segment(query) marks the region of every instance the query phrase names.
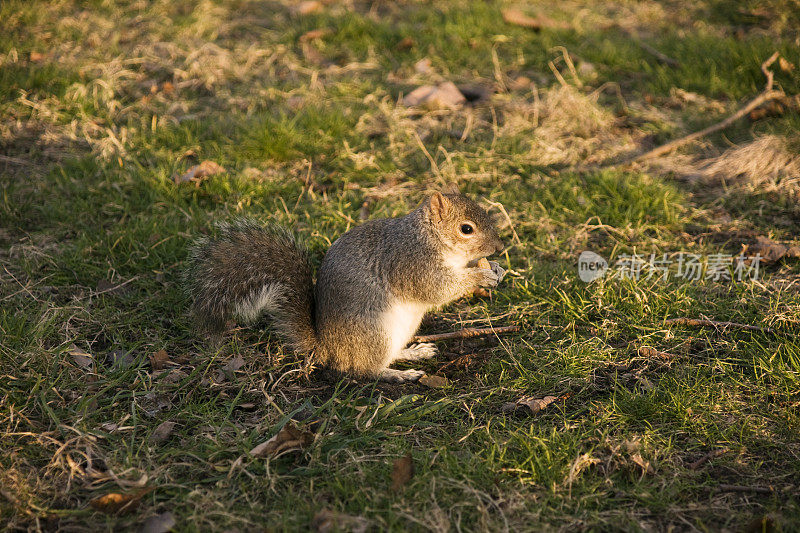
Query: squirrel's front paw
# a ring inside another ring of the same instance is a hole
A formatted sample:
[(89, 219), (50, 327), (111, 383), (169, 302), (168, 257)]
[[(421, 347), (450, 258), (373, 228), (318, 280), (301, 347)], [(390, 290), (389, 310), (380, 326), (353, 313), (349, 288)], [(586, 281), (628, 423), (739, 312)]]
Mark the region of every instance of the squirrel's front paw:
[(493, 272), (498, 276), (498, 283), (501, 282), (505, 275), (506, 270), (500, 266), (497, 262), (493, 261), (489, 261), (490, 267)]
[(500, 283), (501, 276), (493, 269), (476, 268), (473, 273), (476, 277), (476, 285), (481, 288), (485, 288), (490, 289), (495, 287)]

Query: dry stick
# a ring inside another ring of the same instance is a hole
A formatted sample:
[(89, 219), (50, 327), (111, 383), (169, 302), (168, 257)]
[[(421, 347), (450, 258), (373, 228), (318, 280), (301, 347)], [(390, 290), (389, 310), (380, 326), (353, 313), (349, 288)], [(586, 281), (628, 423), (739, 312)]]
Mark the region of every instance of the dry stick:
[(766, 102), (776, 99), (785, 97), (785, 93), (780, 90), (773, 90), (773, 72), (766, 70), (780, 55), (776, 52), (762, 64), (761, 68), (767, 78), (767, 83), (764, 91), (735, 113), (724, 120), (718, 123), (665, 144), (633, 158), (626, 162), (629, 163), (640, 161), (663, 155), (674, 150), (679, 147), (696, 139), (726, 128)]
[(502, 213), (506, 220), (512, 232), (513, 239), (518, 243), (516, 244), (522, 244), (520, 239), (515, 229), (511, 219), (509, 215), (504, 207), (501, 203), (488, 200), (487, 201), (490, 205), (497, 208)]
[(463, 339), (486, 335), (509, 333), (519, 331), (520, 326), (505, 326), (493, 328), (465, 328), (455, 332), (444, 333), (440, 334), (424, 335), (416, 336), (412, 338), (412, 342), (430, 342), (453, 339)]
[(716, 487), (721, 491), (734, 492), (752, 492), (766, 494), (771, 494), (777, 491), (774, 488), (770, 487), (748, 486), (738, 485), (721, 484)]
[(690, 470), (698, 470), (702, 465), (711, 460), (723, 455), (729, 451), (727, 448), (723, 448), (710, 451), (703, 456), (697, 460), (693, 462), (688, 466)]
[(658, 61), (671, 67), (676, 68), (680, 66), (680, 63), (676, 60), (670, 57), (644, 42), (635, 32), (620, 26), (616, 25), (619, 30), (626, 35), (644, 50), (654, 56)]
[(0, 162), (20, 165), (25, 166), (32, 164), (30, 162), (19, 158), (4, 155), (0, 154)]
[(634, 41), (644, 50), (654, 56), (659, 62), (667, 65), (671, 67), (676, 68), (680, 66), (680, 63), (676, 60), (664, 54), (658, 50), (646, 43), (636, 36), (632, 34), (629, 34)]
[(696, 319), (685, 317), (678, 317), (680, 318), (667, 319), (664, 324), (671, 324), (702, 327), (725, 328), (731, 328), (742, 329), (752, 331), (757, 331), (767, 333), (776, 333), (772, 328), (767, 328), (746, 324), (723, 321), (715, 321), (703, 319)]

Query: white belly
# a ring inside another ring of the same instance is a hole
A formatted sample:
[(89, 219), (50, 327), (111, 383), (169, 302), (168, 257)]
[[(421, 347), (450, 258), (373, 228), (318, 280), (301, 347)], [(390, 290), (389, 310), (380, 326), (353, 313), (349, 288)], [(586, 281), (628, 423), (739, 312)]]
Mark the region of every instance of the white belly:
[(394, 301), (385, 313), (382, 320), (384, 330), (387, 335), (387, 339), (389, 346), (389, 361), (393, 360), (406, 345), (416, 332), (423, 317), (428, 308), (425, 304), (414, 302)]

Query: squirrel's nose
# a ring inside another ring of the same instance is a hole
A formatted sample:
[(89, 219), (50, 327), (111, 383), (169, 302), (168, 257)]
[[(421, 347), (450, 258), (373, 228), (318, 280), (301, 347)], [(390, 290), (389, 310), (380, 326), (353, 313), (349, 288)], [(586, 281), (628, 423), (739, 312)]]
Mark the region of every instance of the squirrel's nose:
[(502, 241), (498, 240), (495, 245), (496, 249), (496, 252), (499, 253), (503, 251), (505, 247)]

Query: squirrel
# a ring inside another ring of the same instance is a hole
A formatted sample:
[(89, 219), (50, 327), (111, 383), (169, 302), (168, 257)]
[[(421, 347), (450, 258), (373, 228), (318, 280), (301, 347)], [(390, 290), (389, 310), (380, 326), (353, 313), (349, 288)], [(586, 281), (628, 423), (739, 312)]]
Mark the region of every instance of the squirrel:
[(425, 313), (480, 288), (494, 288), (502, 279), (506, 271), (492, 260), (488, 269), (477, 266), (477, 260), (505, 249), (488, 212), (463, 195), (434, 192), (406, 216), (369, 221), (344, 233), (333, 243), (322, 261), (314, 284), (308, 251), (288, 229), (275, 225), (263, 225), (248, 219), (221, 225), (218, 237), (198, 239), (190, 250), (186, 281), (192, 302), (192, 313), (201, 328), (221, 334), (228, 319), (235, 317), (244, 323), (254, 323), (264, 312), (272, 316), (273, 325), (296, 353), (310, 354), (313, 360), (344, 374), (397, 383), (417, 380), (426, 373), (419, 370), (399, 370), (388, 368), (394, 361), (427, 359), (436, 355), (436, 346), (429, 343), (407, 345), (416, 332)]

